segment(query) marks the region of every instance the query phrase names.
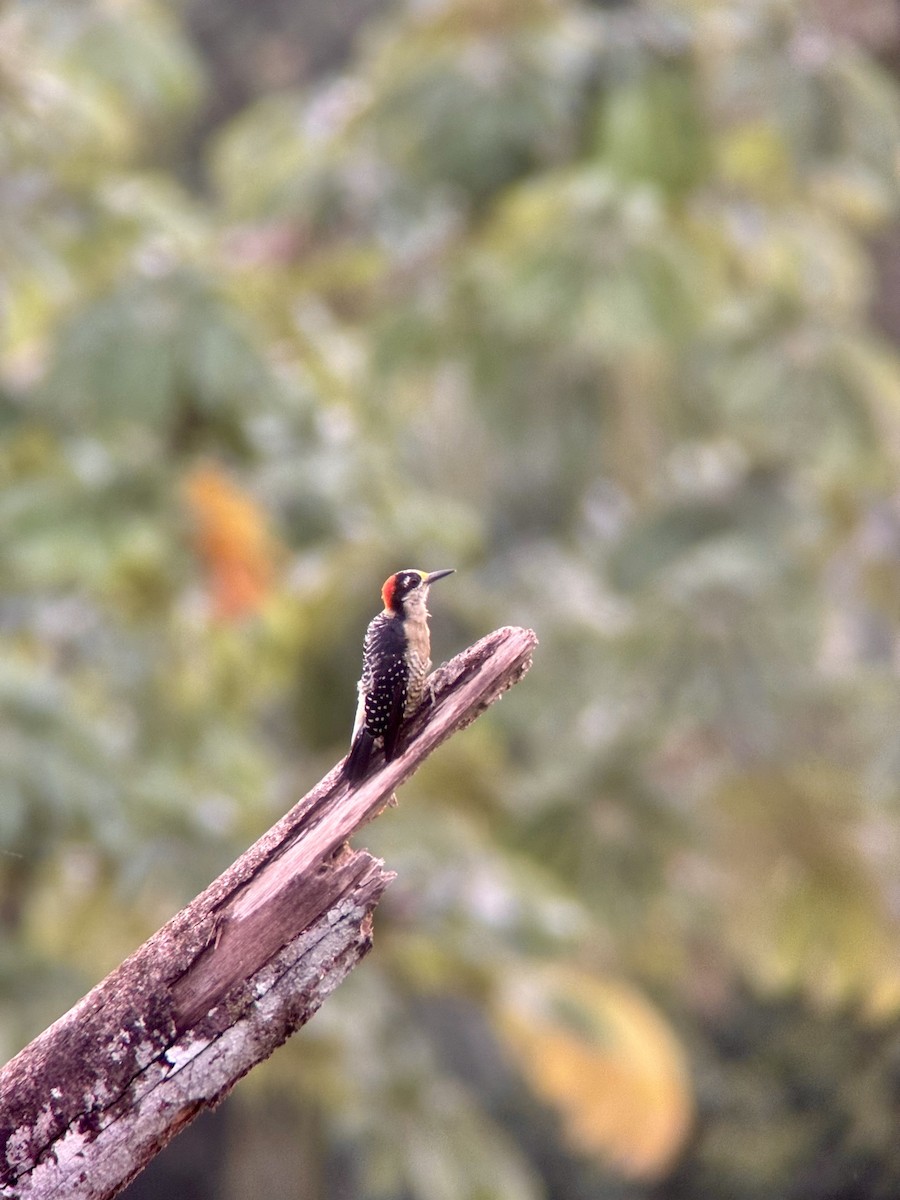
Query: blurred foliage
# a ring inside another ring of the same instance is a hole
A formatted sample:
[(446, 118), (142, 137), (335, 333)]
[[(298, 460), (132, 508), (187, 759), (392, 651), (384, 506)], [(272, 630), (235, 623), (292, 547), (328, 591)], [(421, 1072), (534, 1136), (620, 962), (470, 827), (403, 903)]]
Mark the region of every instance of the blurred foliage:
[(586, 1153), (600, 1153), (613, 1160), (628, 1176), (661, 1176), (682, 1147), (692, 1116), (685, 1061), (671, 1034), (645, 1000), (619, 985), (611, 985), (569, 968), (546, 971), (543, 978), (531, 971), (520, 987), (506, 979), (498, 1019), (513, 1052), (537, 1093), (558, 1108), (572, 1143)]
[[(896, 218), (900, 95), (894, 79), (799, 0), (649, 0), (608, 6), (538, 0), (454, 0), (398, 8), (361, 28), (343, 72), (295, 92), (297, 41), (242, 62), (242, 21), (210, 31), (211, 8), (149, 0), (17, 0), (0, 13), (0, 295), (6, 320), (0, 374), (0, 1046), (11, 1054), (227, 864), (346, 749), (363, 633), (385, 575), (404, 565), (459, 568), (433, 603), (435, 658), (446, 657), (501, 622), (533, 625), (542, 645), (524, 685), (436, 756), (365, 838), (400, 875), (379, 912), (377, 948), (304, 1033), (243, 1085), (234, 1113), (248, 1155), (275, 1102), (305, 1156), (304, 1195), (391, 1197), (877, 1196), (896, 1194), (900, 708), (900, 357), (872, 326), (870, 239)], [(224, 60), (242, 71), (222, 101)], [(254, 1174), (234, 1163), (230, 1197)], [(288, 1173), (267, 1194), (297, 1194)]]

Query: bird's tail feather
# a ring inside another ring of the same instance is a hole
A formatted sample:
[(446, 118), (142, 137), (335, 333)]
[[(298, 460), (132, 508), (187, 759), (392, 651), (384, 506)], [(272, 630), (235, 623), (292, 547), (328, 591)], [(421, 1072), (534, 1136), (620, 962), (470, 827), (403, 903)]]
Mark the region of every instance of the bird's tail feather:
[(363, 727), (358, 732), (352, 742), (351, 747), (344, 764), (344, 774), (349, 783), (357, 783), (367, 774), (375, 744), (375, 738)]

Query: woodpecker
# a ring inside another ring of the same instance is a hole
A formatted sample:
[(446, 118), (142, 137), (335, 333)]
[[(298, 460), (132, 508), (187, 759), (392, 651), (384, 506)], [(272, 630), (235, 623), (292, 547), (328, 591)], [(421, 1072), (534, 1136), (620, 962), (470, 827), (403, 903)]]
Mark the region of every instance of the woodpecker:
[(426, 678), (431, 666), (427, 602), (430, 584), (454, 572), (450, 568), (429, 573), (407, 568), (390, 576), (382, 587), (383, 610), (370, 622), (365, 636), (363, 670), (358, 686), (359, 699), (349, 753), (344, 767), (347, 780), (355, 784), (365, 775), (377, 740), (381, 740), (387, 762), (396, 757), (401, 723), (420, 704), (424, 691)]

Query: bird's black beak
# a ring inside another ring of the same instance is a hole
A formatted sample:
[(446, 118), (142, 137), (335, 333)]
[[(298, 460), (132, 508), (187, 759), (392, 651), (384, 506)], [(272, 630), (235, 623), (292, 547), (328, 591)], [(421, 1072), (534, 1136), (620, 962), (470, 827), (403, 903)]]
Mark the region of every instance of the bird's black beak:
[(425, 585), (430, 585), (436, 581), (453, 573), (454, 573), (455, 569), (445, 569), (434, 571), (428, 574), (423, 581)]

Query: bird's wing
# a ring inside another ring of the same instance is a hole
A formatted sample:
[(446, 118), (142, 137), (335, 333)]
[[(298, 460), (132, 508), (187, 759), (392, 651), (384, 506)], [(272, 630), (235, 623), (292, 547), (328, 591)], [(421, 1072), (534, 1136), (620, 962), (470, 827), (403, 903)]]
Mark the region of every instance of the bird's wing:
[(390, 708), (386, 718), (383, 737), (385, 760), (390, 762), (395, 756), (397, 751), (399, 736), (405, 712), (406, 692), (406, 687), (398, 685), (392, 689)]
[(396, 752), (400, 728), (404, 715), (407, 692), (408, 674), (404, 659), (405, 639), (402, 622), (394, 616), (383, 613), (375, 617), (368, 627), (364, 648), (365, 668), (360, 690), (365, 699), (365, 711), (364, 724), (374, 736), (383, 738), (386, 760), (392, 758)]

